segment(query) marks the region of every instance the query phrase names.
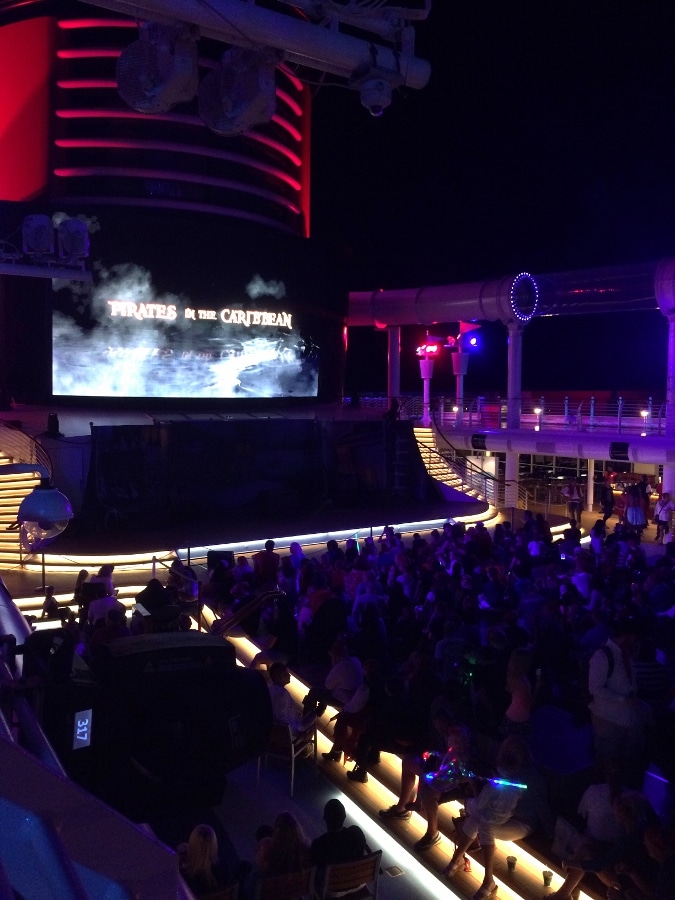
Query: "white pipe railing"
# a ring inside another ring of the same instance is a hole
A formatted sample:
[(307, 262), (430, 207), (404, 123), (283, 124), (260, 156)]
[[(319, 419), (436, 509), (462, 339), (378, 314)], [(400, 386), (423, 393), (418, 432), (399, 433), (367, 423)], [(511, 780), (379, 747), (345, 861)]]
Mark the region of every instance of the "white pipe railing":
[[(666, 434), (666, 403), (656, 403), (650, 395), (639, 401), (627, 400), (620, 396), (612, 400), (599, 400), (593, 396), (578, 402), (566, 398), (550, 400), (544, 394), (538, 398), (519, 398), (521, 411), (520, 427), (525, 430), (553, 430), (598, 431), (620, 433), (635, 433), (656, 436)], [(445, 428), (457, 427), (483, 429), (505, 428), (508, 416), (508, 401), (505, 397), (485, 396), (464, 397), (460, 409), (454, 399), (440, 395), (432, 396), (431, 405), (435, 420)], [(423, 400), (420, 394), (400, 398), (400, 419), (417, 419), (423, 416)], [(387, 410), (387, 401), (383, 396), (359, 396), (360, 407), (365, 411)]]

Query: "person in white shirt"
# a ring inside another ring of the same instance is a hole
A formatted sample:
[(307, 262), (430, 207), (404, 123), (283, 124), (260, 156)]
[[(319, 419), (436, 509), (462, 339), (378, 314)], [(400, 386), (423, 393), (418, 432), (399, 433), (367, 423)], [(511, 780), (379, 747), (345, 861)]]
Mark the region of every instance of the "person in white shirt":
[(561, 493), (567, 502), (568, 508), (569, 516), (580, 522), (583, 505), (583, 496), (580, 484), (574, 479), (570, 479), (567, 485), (562, 489)]
[(329, 651), (329, 655), (332, 665), (325, 679), (324, 688), (312, 687), (304, 699), (303, 704), (305, 711), (314, 710), (318, 718), (324, 713), (328, 704), (335, 705), (342, 707), (352, 698), (364, 680), (363, 669), (358, 658), (349, 655), (346, 639), (339, 636), (333, 643)]
[(105, 621), (106, 613), (109, 609), (119, 609), (126, 616), (126, 607), (113, 595), (98, 598), (92, 601), (89, 605), (87, 615), (89, 623), (93, 626), (97, 623), (102, 623)]
[(675, 506), (671, 501), (669, 492), (664, 492), (662, 496), (656, 503), (654, 511), (654, 519), (657, 529), (655, 541), (659, 541), (663, 539), (665, 535), (669, 534), (670, 528), (670, 515)]
[(271, 681), (268, 687), (272, 704), (272, 714), (274, 725), (290, 725), (296, 737), (305, 733), (313, 727), (316, 718), (313, 713), (303, 714), (285, 687), (290, 683), (290, 673), (286, 665), (280, 662), (274, 662), (269, 669), (269, 674)]

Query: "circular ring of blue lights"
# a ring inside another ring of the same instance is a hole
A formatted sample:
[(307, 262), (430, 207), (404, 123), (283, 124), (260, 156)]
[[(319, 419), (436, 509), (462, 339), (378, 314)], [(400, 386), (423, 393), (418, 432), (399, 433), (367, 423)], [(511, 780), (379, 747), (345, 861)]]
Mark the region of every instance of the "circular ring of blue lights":
[[(510, 303), (513, 314), (519, 321), (524, 322), (530, 321), (536, 313), (539, 301), (539, 290), (535, 279), (529, 272), (521, 272), (515, 278), (511, 286), (510, 293)], [(521, 302), (527, 296), (528, 302), (527, 306), (523, 308), (519, 305), (519, 293)]]

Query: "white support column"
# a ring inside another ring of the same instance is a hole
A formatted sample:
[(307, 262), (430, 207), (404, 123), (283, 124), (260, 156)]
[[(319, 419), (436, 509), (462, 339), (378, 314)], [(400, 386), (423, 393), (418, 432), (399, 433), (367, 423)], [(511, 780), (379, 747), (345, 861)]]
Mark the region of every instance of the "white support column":
[(506, 452), (505, 457), (505, 506), (507, 509), (516, 508), (518, 504), (519, 459), (519, 454), (516, 452)]
[[(517, 322), (512, 322), (508, 324), (507, 385), (507, 428), (520, 428), (521, 402), (522, 360), (522, 325)], [(507, 452), (505, 463), (505, 507), (510, 508), (516, 508), (518, 503), (519, 464), (519, 453)]]
[(394, 398), (398, 400), (400, 397), (400, 362), (401, 340), (401, 330), (400, 326), (392, 326), (387, 329), (388, 337), (388, 408), (391, 408), (391, 403)]
[(522, 362), (522, 325), (516, 321), (508, 324), (508, 360), (507, 383), (507, 428), (516, 429), (520, 427), (521, 404)]
[(595, 460), (591, 459), (587, 459), (587, 471), (588, 473), (586, 491), (586, 510), (590, 512), (593, 510), (594, 498), (594, 464)]

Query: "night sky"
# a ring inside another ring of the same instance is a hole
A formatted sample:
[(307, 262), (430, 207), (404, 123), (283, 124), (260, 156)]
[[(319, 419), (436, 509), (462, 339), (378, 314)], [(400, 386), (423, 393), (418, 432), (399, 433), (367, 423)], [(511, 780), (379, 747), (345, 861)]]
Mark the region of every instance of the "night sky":
[[(381, 118), (373, 118), (360, 104), (358, 94), (332, 87), (318, 89), (314, 104), (313, 181), (313, 234), (337, 249), (351, 289), (396, 288), (487, 279), (523, 270), (538, 273), (652, 260), (675, 254), (675, 4), (648, 0), (568, 0), (564, 3), (435, 0), (428, 21), (417, 25), (417, 53), (432, 63), (432, 79), (425, 90), (400, 90)], [(661, 397), (665, 390), (666, 324), (660, 312), (617, 316), (567, 317), (533, 323), (525, 333), (523, 383), (525, 389), (639, 390)], [(352, 329), (347, 389), (386, 389), (385, 337), (367, 329)], [(470, 363), (466, 394), (503, 390), (506, 380), (505, 329), (499, 323), (482, 328), (483, 355)], [(406, 328), (403, 391), (420, 389), (411, 352), (422, 331)]]

